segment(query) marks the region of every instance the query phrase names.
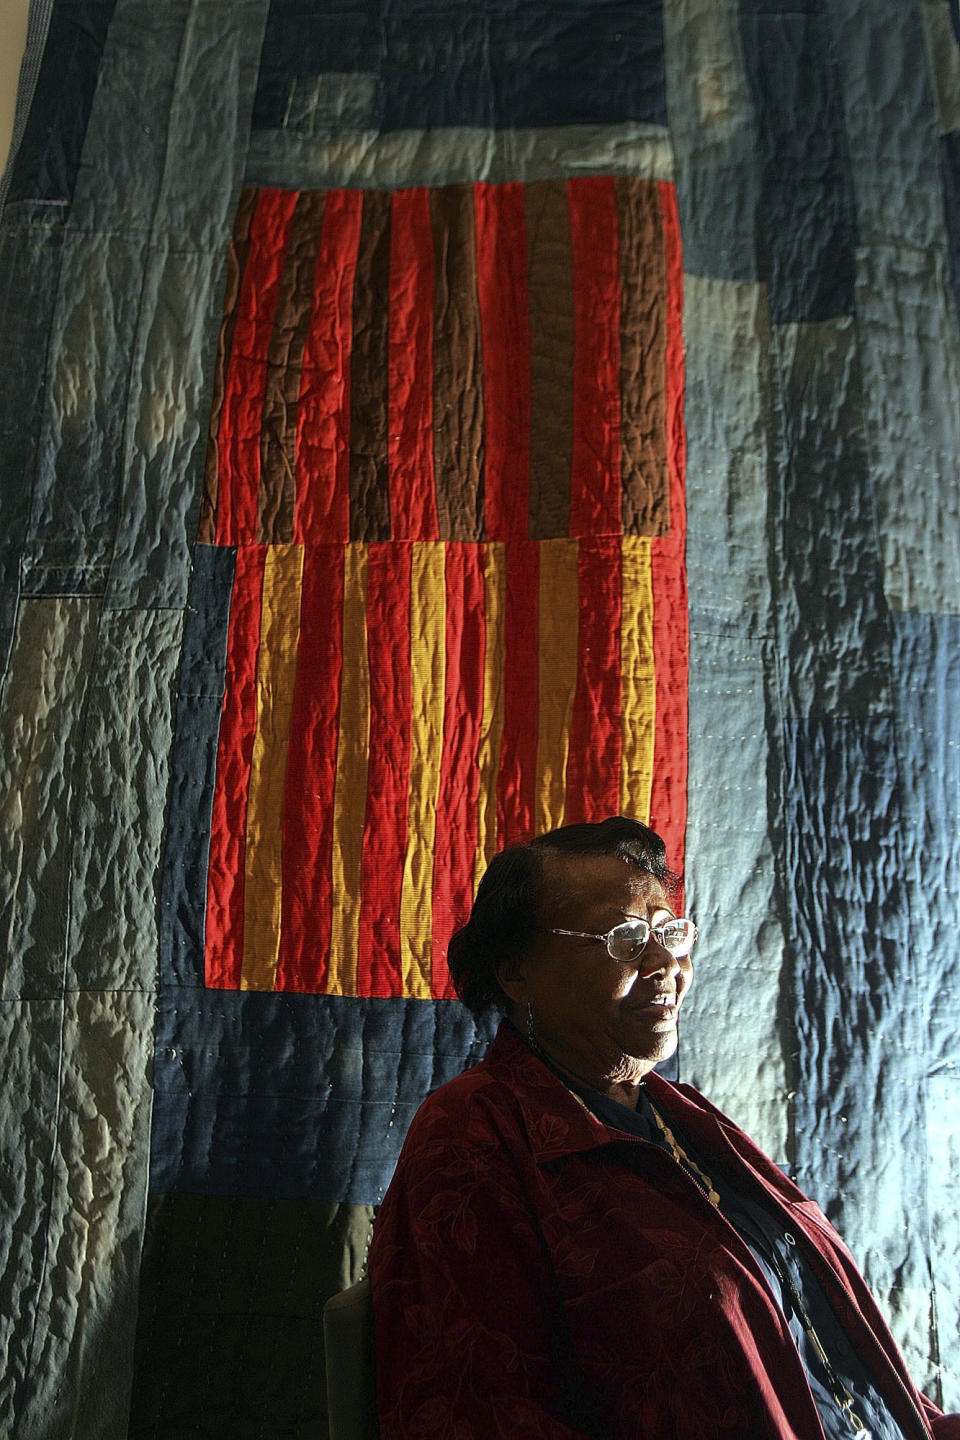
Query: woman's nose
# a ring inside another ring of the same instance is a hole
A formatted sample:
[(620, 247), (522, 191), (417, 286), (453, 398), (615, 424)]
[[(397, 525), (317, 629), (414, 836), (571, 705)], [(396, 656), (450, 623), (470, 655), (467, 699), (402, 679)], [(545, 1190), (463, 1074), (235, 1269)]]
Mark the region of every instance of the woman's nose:
[(639, 969), (644, 978), (663, 972), (667, 976), (679, 974), (681, 967), (678, 959), (668, 950), (661, 943), (655, 935), (651, 934), (641, 955)]

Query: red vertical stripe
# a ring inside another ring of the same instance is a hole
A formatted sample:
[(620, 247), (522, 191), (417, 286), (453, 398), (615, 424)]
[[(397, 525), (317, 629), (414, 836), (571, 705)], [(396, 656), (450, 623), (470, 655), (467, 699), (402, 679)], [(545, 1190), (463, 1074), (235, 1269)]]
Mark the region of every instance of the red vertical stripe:
[(597, 821), (620, 812), (621, 700), (620, 620), (622, 603), (620, 537), (604, 536), (581, 541), (578, 550), (578, 579), (579, 593), (577, 682), (572, 717), (566, 777), (565, 822)]
[(331, 863), (342, 665), (343, 545), (312, 547), (305, 552), (297, 671), (293, 701), (285, 785), (282, 840), (283, 880), (281, 935), (275, 988), (309, 992), (326, 991), (332, 912)]
[(667, 289), (666, 396), (667, 455), (670, 491), (670, 534), (652, 541), (652, 580), (654, 611), (654, 649), (656, 673), (656, 725), (650, 823), (665, 839), (669, 863), (679, 872), (683, 867), (687, 803), (689, 638), (685, 559), (685, 492), (684, 366), (682, 324), (683, 290), (682, 249), (674, 186), (662, 182), (659, 187), (663, 220)]
[(370, 725), (367, 793), (361, 875), (361, 911), (359, 933), (358, 994), (373, 996), (399, 996), (403, 993), (400, 960), (399, 928), (404, 860), (406, 849), (410, 768), (411, 690), (410, 658), (411, 546), (378, 541), (369, 546), (367, 580), (367, 627), (370, 680)]
[(388, 454), (389, 458), (391, 535), (395, 539), (435, 539), (439, 537), (433, 455), (433, 341), (434, 253), (429, 189), (397, 190), (392, 196), (388, 360)]
[(434, 319), (434, 466), (440, 534), (444, 540), (479, 541), (484, 537), (484, 466), (483, 362), (478, 291), (474, 186), (457, 184), (432, 188), (430, 197), (435, 263)]
[(350, 436), (350, 387), (354, 281), (362, 215), (362, 192), (358, 190), (331, 190), (327, 195), (315, 267), (312, 315), (304, 352), (297, 420), (296, 500), (294, 537), (298, 544), (348, 540), (350, 530), (349, 512)]
[(614, 178), (593, 177), (569, 181), (568, 188), (574, 300), (574, 358), (573, 443), (570, 506), (570, 535), (617, 534), (621, 531), (620, 343), (620, 299), (618, 214)]
[(524, 540), (529, 534), (531, 397), (530, 384), (530, 326), (528, 309), (527, 256), (524, 185), (514, 183), (497, 185), (479, 184), (475, 187), (478, 289), (482, 336), (486, 459), (485, 482), (485, 521), (488, 540)]
[(504, 623), (504, 718), (497, 792), (498, 834), (500, 846), (530, 838), (534, 832), (537, 777), (539, 614), (539, 542), (520, 541), (505, 546), (507, 596)]
[(256, 679), (261, 620), (261, 599), (267, 547), (246, 545), (237, 551), (228, 630), (225, 692), (221, 716), (210, 840), (205, 931), (205, 970), (207, 987), (239, 989), (242, 969), (246, 819), (251, 764), (257, 720)]
[(298, 197), (297, 191), (263, 190), (259, 198), (250, 231), (248, 259), (243, 276), (218, 434), (219, 466), (216, 543), (220, 545), (255, 543), (258, 531), (258, 503), (261, 463), (261, 437), (268, 357), (290, 224)]
[(446, 546), (446, 653), (443, 749), (437, 812), (433, 891), (432, 991), (440, 999), (454, 996), (446, 960), (447, 945), (453, 930), (467, 919), (473, 896), (473, 872), (477, 841), (477, 812), (479, 789), (477, 754), (483, 711), (483, 686), (485, 647), (484, 609), (485, 601), (483, 546), (452, 542)]

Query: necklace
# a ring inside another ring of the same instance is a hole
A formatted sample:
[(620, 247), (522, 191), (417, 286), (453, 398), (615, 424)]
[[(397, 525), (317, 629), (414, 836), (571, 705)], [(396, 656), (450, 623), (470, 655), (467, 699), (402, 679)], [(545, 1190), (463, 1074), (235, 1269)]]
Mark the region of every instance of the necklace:
[[(872, 1434), (854, 1409), (855, 1398), (837, 1373), (828, 1356), (793, 1278), (785, 1271), (773, 1247), (764, 1245), (764, 1251), (782, 1285), (789, 1296), (806, 1334), (824, 1370), (833, 1399), (851, 1426), (853, 1440), (873, 1440)], [(679, 1144), (670, 1127), (650, 1100), (648, 1095), (648, 1104), (660, 1131), (675, 1160), (694, 1180), (713, 1206), (719, 1210), (721, 1198), (708, 1175)]]
[(687, 1171), (705, 1193), (706, 1197), (715, 1208), (719, 1208), (720, 1196), (706, 1172), (696, 1163), (678, 1143), (672, 1131), (647, 1095), (648, 1103), (651, 1111), (665, 1141), (678, 1164)]

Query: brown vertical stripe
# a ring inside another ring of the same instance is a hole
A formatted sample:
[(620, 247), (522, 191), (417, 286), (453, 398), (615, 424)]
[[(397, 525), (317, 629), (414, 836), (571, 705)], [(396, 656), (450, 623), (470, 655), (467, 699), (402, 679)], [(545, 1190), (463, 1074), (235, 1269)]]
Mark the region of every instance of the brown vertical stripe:
[(530, 539), (564, 537), (569, 533), (570, 489), (573, 437), (574, 334), (573, 278), (566, 181), (531, 183), (526, 190), (526, 228), (528, 239), (528, 287), (531, 349), (530, 354), (531, 380)]
[(294, 537), (297, 412), (304, 346), (310, 319), (315, 259), (322, 224), (325, 192), (307, 190), (299, 195), (291, 222), (274, 323), (268, 351), (261, 442), (261, 481), (258, 499), (258, 542), (273, 544), (290, 543)]
[(355, 277), (351, 371), (350, 539), (363, 542), (390, 540), (388, 437), (388, 350), (391, 193), (371, 190), (365, 193)]
[(443, 540), (476, 541), (483, 538), (483, 387), (475, 222), (472, 184), (435, 188), (431, 193), (431, 215), (434, 245), (434, 464), (439, 532)]
[(240, 285), (249, 249), (249, 232), (259, 193), (256, 189), (248, 188), (241, 192), (232, 239), (228, 250), (226, 290), (224, 301), (224, 316), (221, 328), (215, 375), (206, 459), (204, 492), (201, 507), (197, 538), (200, 544), (214, 544), (216, 539), (216, 513), (218, 493), (219, 465), (218, 431), (225, 390), (225, 379), (232, 347)]
[(666, 317), (665, 313), (666, 279), (662, 218), (657, 182), (624, 176), (615, 181), (620, 237), (621, 327), (621, 362), (620, 369), (621, 425), (622, 524), (624, 534), (654, 536), (669, 533), (669, 494), (666, 446)]

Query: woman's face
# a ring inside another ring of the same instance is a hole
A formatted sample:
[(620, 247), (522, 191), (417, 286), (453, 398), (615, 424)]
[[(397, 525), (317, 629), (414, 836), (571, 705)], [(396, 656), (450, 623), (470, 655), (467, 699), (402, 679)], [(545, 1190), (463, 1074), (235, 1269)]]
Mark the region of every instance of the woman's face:
[(690, 958), (675, 959), (652, 935), (638, 959), (628, 964), (612, 959), (603, 942), (549, 934), (554, 927), (602, 935), (628, 917), (643, 917), (656, 927), (674, 914), (665, 888), (655, 877), (612, 855), (545, 859), (544, 927), (528, 953), (499, 979), (513, 1004), (515, 1023), (524, 1030), (528, 1002), (532, 1007), (536, 1038), (547, 1055), (574, 1077), (623, 1099), (618, 1089), (637, 1084), (649, 1070), (676, 1050), (678, 1014), (693, 977)]

